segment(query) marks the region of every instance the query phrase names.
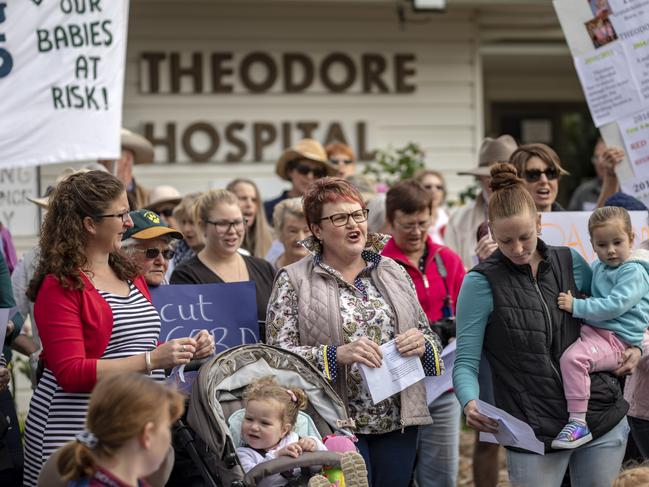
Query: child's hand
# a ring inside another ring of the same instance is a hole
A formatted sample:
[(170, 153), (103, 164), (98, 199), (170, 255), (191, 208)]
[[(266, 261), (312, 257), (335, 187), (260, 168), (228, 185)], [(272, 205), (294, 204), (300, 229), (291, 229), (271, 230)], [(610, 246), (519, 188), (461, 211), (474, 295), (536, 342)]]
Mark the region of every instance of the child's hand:
[(314, 452), (316, 449), (316, 442), (313, 438), (309, 437), (305, 437), (299, 439), (298, 444), (301, 447), (303, 452)]
[(573, 311), (573, 297), (570, 290), (568, 293), (560, 293), (557, 301), (559, 308), (570, 313), (574, 312)]
[(276, 457), (285, 456), (296, 458), (300, 456), (302, 452), (302, 448), (298, 442), (292, 443), (284, 447), (276, 452)]

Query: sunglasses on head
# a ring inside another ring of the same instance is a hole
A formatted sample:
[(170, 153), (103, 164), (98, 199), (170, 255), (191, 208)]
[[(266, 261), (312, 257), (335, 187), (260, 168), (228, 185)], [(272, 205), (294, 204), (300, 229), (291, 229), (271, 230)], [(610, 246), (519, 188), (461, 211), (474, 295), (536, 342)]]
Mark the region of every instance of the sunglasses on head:
[(555, 168), (550, 167), (549, 169), (543, 170), (534, 169), (530, 170), (526, 170), (524, 176), (525, 180), (530, 183), (537, 182), (541, 179), (541, 175), (545, 173), (547, 180), (554, 180), (558, 179), (559, 175), (559, 171)]
[(314, 178), (322, 178), (326, 176), (326, 169), (319, 167), (314, 168), (308, 165), (303, 164), (299, 164), (294, 168), (298, 173), (305, 176), (312, 172)]
[(145, 253), (145, 257), (150, 260), (157, 258), (161, 253), (165, 260), (169, 260), (173, 258), (175, 254), (175, 251), (170, 249), (161, 250), (157, 248), (138, 249), (136, 248), (135, 250)]

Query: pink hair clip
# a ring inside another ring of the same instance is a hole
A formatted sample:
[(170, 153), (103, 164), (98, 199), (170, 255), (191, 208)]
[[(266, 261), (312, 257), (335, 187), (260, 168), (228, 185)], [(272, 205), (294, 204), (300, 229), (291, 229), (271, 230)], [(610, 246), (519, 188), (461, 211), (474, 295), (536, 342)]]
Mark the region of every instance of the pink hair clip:
[(297, 398), (295, 394), (292, 390), (288, 389), (286, 389), (286, 391), (290, 397), (292, 402), (297, 402)]

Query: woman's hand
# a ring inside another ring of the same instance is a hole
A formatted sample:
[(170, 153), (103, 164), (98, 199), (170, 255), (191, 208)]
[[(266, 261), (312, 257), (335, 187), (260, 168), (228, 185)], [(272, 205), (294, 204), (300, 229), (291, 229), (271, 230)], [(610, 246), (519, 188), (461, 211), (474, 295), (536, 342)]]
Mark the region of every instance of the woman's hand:
[(479, 240), (477, 245), (475, 249), (475, 252), (480, 262), (485, 260), (498, 248), (496, 242), (492, 239), (490, 234), (488, 233)]
[(498, 432), (499, 423), (491, 418), (480, 413), (477, 408), (475, 400), (471, 400), (464, 406), (464, 412), (466, 419), (466, 424), (473, 429), (481, 432), (496, 433)]
[(171, 340), (161, 345), (151, 352), (152, 369), (168, 369), (180, 365), (189, 363), (193, 357), (197, 348), (197, 343), (193, 338), (185, 337)]
[(422, 333), (419, 329), (413, 328), (396, 336), (395, 344), (398, 352), (402, 355), (407, 357), (415, 355), (421, 357), (425, 354), (425, 340)]
[(612, 372), (618, 376), (631, 375), (635, 370), (640, 360), (641, 356), (640, 348), (639, 350), (637, 347), (628, 347), (623, 353), (621, 359), (621, 366), (617, 369)]
[(369, 367), (376, 368), (381, 366), (382, 356), (379, 345), (366, 337), (363, 337), (351, 343), (337, 347), (336, 352), (338, 364), (346, 365), (350, 365), (354, 363), (361, 363)]
[(215, 347), (214, 338), (211, 333), (206, 330), (200, 330), (197, 334), (192, 337), (196, 342), (196, 350), (194, 354), (193, 359), (201, 359), (209, 356), (214, 353)]
[(300, 456), (303, 450), (299, 443), (295, 442), (288, 445), (282, 448), (275, 453), (275, 457), (286, 456), (296, 458)]
[(10, 370), (5, 367), (0, 367), (0, 392), (5, 390), (7, 387), (10, 381)]
[(301, 448), (303, 452), (313, 452), (315, 451), (317, 446), (316, 442), (313, 438), (309, 437), (304, 437), (299, 439), (298, 444)]

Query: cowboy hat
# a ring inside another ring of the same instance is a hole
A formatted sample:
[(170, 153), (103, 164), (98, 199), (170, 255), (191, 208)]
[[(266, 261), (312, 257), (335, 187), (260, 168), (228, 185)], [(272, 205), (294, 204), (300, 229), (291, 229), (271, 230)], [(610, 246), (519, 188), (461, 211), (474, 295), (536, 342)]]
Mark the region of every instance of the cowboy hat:
[(166, 204), (172, 204), (175, 206), (179, 204), (182, 198), (182, 196), (176, 188), (168, 185), (161, 185), (153, 188), (149, 193), (148, 202), (144, 207), (157, 213), (160, 207)]
[(51, 194), (56, 186), (62, 181), (74, 174), (81, 173), (85, 173), (94, 170), (107, 171), (105, 167), (96, 163), (91, 163), (79, 169), (75, 169), (71, 167), (65, 168), (57, 177), (54, 183), (47, 187), (42, 197), (27, 197), (27, 199), (43, 209), (48, 209), (49, 199), (50, 194)]
[(122, 128), (120, 140), (122, 149), (130, 150), (134, 155), (134, 164), (145, 164), (153, 162), (154, 156), (154, 151), (153, 146), (147, 139), (140, 135), (132, 132), (129, 130)]
[(461, 171), (456, 174), (461, 175), (486, 176), (490, 175), (490, 167), (493, 163), (500, 162), (508, 162), (511, 155), (517, 148), (518, 146), (514, 138), (510, 135), (505, 134), (495, 139), (488, 137), (484, 139), (480, 147), (479, 156), (478, 167), (465, 171)]
[(335, 176), (339, 171), (329, 161), (325, 149), (317, 140), (307, 138), (299, 141), (292, 147), (287, 149), (283, 152), (276, 165), (276, 172), (283, 180), (290, 180), (288, 176), (288, 167), (289, 162), (299, 159), (305, 159), (319, 163), (325, 168), (328, 176)]

